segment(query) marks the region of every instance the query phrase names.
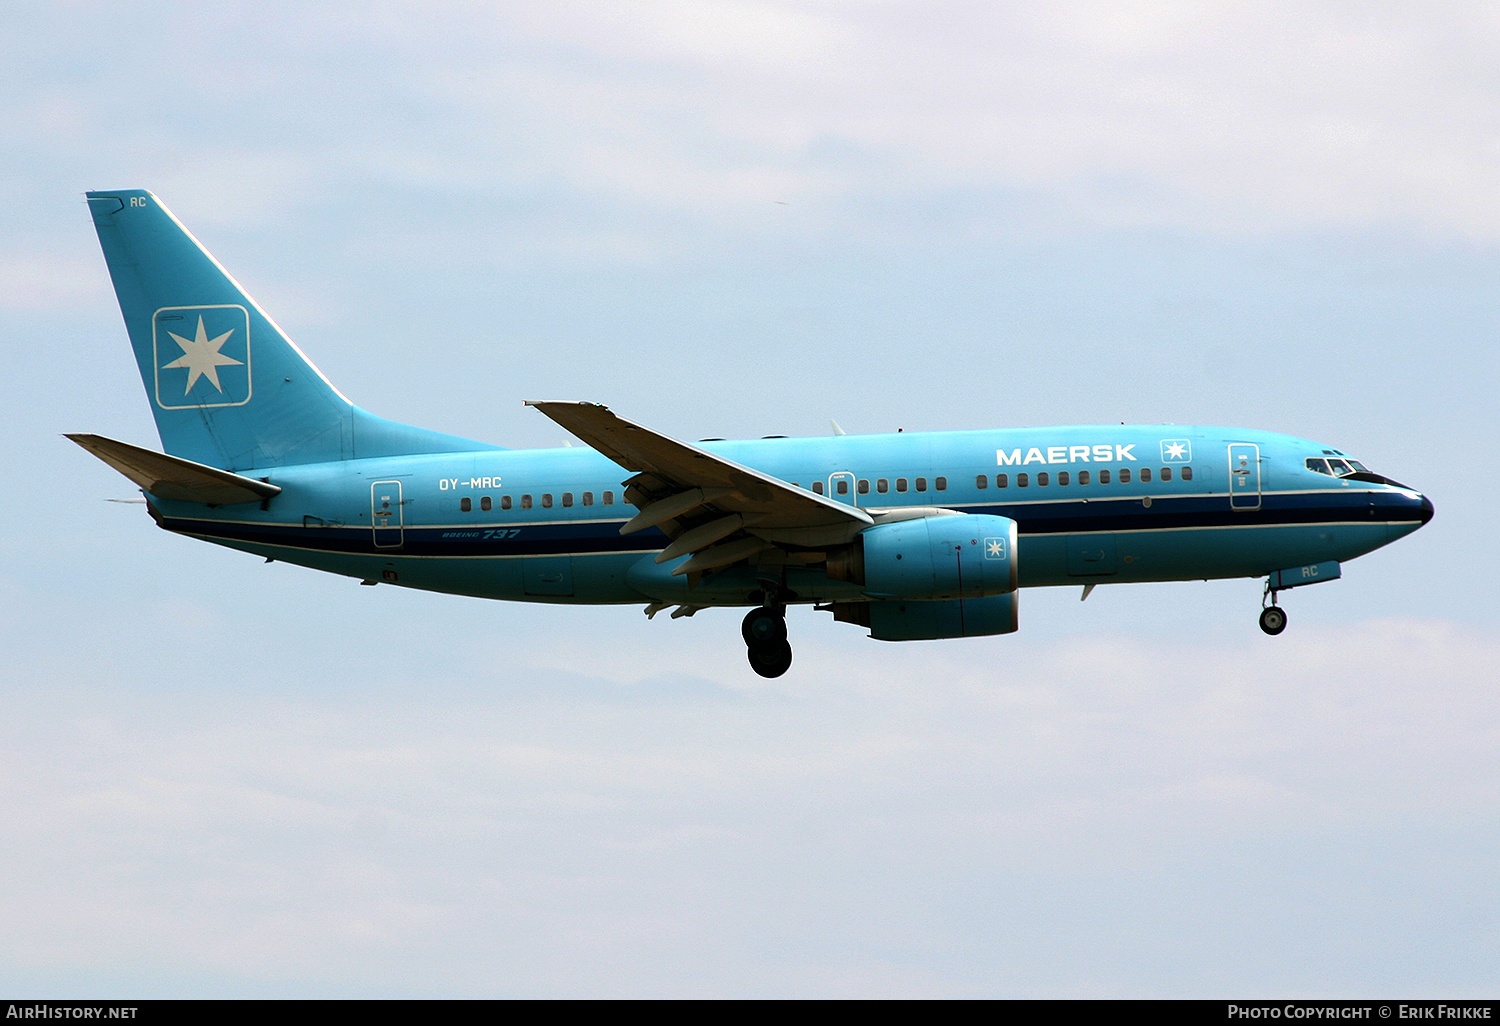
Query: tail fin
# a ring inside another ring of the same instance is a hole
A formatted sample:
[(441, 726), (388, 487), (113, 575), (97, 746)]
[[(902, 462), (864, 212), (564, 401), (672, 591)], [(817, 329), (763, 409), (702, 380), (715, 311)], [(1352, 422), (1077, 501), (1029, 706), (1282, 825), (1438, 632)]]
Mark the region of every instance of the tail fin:
[(495, 447), (378, 418), (353, 405), (336, 389), (225, 270), (152, 194), (141, 189), (86, 194), (165, 452), (215, 468), (238, 470), (366, 457), (490, 449)]

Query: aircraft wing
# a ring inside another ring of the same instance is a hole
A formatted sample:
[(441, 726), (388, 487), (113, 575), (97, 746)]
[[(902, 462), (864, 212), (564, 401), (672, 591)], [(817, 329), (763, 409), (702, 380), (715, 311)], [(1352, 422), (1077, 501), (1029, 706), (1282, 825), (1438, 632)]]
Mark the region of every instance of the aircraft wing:
[(64, 435), (131, 480), (145, 491), (162, 498), (198, 502), (211, 505), (227, 505), (263, 501), (280, 493), (279, 486), (98, 435), (81, 433)]
[(626, 481), (625, 498), (641, 511), (620, 529), (623, 535), (657, 525), (673, 540), (656, 559), (660, 563), (691, 553), (692, 558), (672, 571), (676, 574), (692, 574), (754, 557), (773, 547), (811, 549), (845, 543), (874, 521), (864, 510), (830, 499), (618, 417), (603, 405), (583, 402), (535, 401), (529, 403), (587, 444), (636, 475)]

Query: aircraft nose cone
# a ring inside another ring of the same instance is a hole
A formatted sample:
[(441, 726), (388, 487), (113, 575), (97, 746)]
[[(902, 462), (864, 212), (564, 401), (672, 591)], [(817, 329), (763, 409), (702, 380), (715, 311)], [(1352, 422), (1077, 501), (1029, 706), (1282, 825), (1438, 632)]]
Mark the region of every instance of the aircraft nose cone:
[(1422, 525), (1427, 524), (1432, 518), (1434, 514), (1434, 507), (1431, 501), (1424, 495), (1422, 498), (1420, 507), (1422, 516), (1421, 521)]

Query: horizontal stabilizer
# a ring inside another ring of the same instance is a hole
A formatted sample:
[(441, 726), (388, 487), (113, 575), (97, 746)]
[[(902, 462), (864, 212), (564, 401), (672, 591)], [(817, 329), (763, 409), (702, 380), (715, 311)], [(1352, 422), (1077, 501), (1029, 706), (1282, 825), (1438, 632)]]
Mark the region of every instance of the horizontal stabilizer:
[(165, 499), (196, 502), (211, 505), (226, 505), (263, 501), (281, 493), (279, 486), (94, 434), (66, 434), (67, 437), (131, 480), (149, 494)]

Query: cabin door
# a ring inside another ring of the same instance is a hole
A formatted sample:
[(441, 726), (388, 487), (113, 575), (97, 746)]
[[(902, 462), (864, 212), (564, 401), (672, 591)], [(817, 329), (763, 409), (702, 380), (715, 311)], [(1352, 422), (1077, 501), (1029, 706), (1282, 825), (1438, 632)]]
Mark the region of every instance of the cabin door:
[(1235, 443), (1228, 446), (1230, 503), (1233, 509), (1246, 510), (1260, 509), (1261, 501), (1261, 478), (1258, 445), (1247, 443)]
[(374, 546), (379, 549), (390, 549), (402, 547), (404, 539), (402, 484), (399, 480), (373, 482), (371, 486), (371, 517)]

